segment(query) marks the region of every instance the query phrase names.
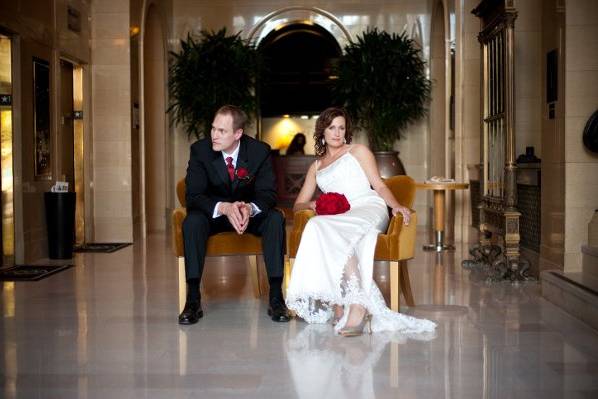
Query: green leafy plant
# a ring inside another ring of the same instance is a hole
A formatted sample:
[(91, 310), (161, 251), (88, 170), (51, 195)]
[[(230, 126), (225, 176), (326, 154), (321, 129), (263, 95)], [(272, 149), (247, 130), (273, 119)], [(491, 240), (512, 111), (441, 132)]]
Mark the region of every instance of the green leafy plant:
[(395, 140), (400, 139), (407, 126), (426, 115), (432, 85), (425, 72), (425, 63), (421, 56), (421, 52), (412, 39), (408, 38), (405, 33), (392, 34), (374, 29), (367, 31), (345, 47), (345, 52), (338, 62), (336, 71), (338, 78), (335, 83), (334, 94), (337, 101), (345, 107), (355, 121), (356, 125), (366, 131), (371, 147), (377, 151), (391, 151)]
[(179, 52), (171, 52), (172, 59), (169, 68), (169, 82), (170, 104), (167, 111), (171, 114), (172, 122), (183, 126), (189, 138), (193, 135), (199, 138), (209, 134), (216, 110), (222, 105), (231, 104), (239, 106), (250, 116), (256, 114), (257, 104), (255, 89), (260, 65), (258, 53), (254, 46), (240, 37), (240, 33), (227, 35), (225, 27), (217, 32), (202, 30), (197, 38), (188, 33), (187, 40), (181, 40), (181, 48)]

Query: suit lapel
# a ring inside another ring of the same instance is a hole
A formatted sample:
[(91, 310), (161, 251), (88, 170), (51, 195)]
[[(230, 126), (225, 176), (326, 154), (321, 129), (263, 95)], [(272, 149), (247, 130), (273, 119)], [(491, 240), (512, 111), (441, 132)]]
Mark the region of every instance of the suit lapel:
[[(243, 168), (248, 169), (247, 150), (247, 145), (246, 141), (243, 136), (240, 141), (240, 147), (236, 166), (236, 170)], [(234, 192), (237, 188), (240, 182), (235, 173), (235, 177), (232, 184), (232, 191)]]
[(225, 184), (228, 189), (230, 189), (231, 185), (226, 164), (222, 156), (222, 153), (218, 151), (219, 152), (214, 152), (214, 157), (212, 161), (212, 164), (216, 171), (218, 175)]

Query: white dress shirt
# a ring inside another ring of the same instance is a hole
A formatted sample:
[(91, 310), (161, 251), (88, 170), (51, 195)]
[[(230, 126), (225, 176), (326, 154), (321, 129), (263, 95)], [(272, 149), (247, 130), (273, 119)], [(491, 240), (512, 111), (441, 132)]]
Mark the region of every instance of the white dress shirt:
[[(237, 162), (240, 146), (240, 142), (236, 148), (233, 152), (229, 154), (224, 151), (221, 151), (223, 158), (226, 164), (226, 158), (232, 157), (232, 164), (236, 171)], [(252, 202), (250, 203), (251, 207), (250, 217), (254, 217), (261, 212), (260, 208)], [(213, 214), (213, 218), (217, 218), (223, 215), (219, 212), (219, 206), (221, 201), (216, 203)]]

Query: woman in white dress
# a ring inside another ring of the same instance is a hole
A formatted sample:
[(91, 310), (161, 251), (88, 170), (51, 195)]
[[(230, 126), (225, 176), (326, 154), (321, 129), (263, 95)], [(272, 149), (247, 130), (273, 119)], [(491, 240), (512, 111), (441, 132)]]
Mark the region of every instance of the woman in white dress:
[(334, 192), (345, 194), (351, 209), (343, 214), (314, 216), (308, 222), (303, 232), (286, 296), (287, 306), (309, 323), (325, 323), (332, 319), (336, 332), (344, 336), (361, 335), (366, 325), (373, 331), (398, 331), (406, 333), (428, 333), (435, 330), (435, 323), (394, 312), (387, 307), (381, 294), (373, 279), (373, 258), (378, 234), (385, 229), (389, 221), (387, 206), (391, 208), (393, 216), (401, 212), (405, 224), (409, 223), (410, 210), (399, 204), (380, 177), (373, 154), (366, 146), (351, 143), (352, 136), (349, 117), (342, 108), (328, 108), (317, 119), (314, 136), (317, 159), (310, 167), (294, 206), (293, 210), (315, 209), (315, 201), (311, 200), (318, 186), (323, 193)]

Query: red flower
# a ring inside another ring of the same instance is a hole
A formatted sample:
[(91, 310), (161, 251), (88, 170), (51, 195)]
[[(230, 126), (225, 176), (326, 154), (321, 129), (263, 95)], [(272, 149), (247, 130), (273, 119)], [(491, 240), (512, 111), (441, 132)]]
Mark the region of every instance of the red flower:
[(329, 192), (321, 195), (316, 201), (316, 213), (319, 215), (331, 215), (340, 214), (346, 212), (350, 209), (350, 205), (347, 199), (344, 194), (337, 193), (333, 192)]
[(236, 175), (238, 179), (242, 180), (249, 179), (249, 174), (248, 170), (242, 167), (241, 167), (236, 170)]

